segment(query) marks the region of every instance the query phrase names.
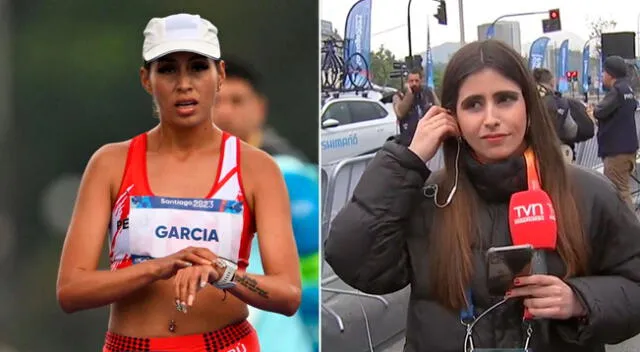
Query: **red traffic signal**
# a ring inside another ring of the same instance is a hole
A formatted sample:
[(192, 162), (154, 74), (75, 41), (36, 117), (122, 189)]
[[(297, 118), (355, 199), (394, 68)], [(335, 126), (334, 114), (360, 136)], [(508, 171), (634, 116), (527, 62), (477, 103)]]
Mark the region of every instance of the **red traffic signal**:
[(549, 10), (549, 17), (548, 19), (544, 19), (542, 20), (543, 28), (543, 33), (547, 33), (551, 32), (560, 31), (561, 29), (561, 23), (559, 9), (553, 9)]
[(578, 79), (578, 71), (568, 71), (565, 73), (567, 80), (567, 81), (571, 82), (573, 81), (577, 81)]

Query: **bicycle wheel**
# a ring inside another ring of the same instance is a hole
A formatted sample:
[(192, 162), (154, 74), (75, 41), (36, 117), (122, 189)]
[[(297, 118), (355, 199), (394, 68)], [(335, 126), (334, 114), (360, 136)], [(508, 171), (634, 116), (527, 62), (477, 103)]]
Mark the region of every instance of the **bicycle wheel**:
[(328, 70), (322, 70), (321, 75), (321, 86), (323, 90), (329, 90), (333, 89), (333, 80), (332, 73)]
[(341, 79), (344, 65), (342, 58), (336, 55), (334, 55), (332, 59), (332, 70), (330, 71), (331, 77), (332, 87), (336, 89), (341, 89), (342, 85)]
[(354, 53), (348, 58), (346, 64), (345, 62), (346, 75), (349, 81), (355, 88), (360, 89), (368, 88), (371, 84), (369, 78), (369, 69), (368, 64), (366, 60), (362, 54), (358, 53)]
[(331, 69), (331, 61), (330, 63), (331, 54), (330, 52), (324, 51), (322, 56), (321, 69), (321, 86), (323, 90), (331, 88), (330, 76), (329, 72)]
[(321, 84), (323, 89), (337, 89), (336, 83), (337, 83), (340, 77), (342, 69), (342, 64), (340, 58), (335, 55), (335, 53), (331, 53), (326, 56), (322, 66), (322, 74), (321, 76), (322, 80)]

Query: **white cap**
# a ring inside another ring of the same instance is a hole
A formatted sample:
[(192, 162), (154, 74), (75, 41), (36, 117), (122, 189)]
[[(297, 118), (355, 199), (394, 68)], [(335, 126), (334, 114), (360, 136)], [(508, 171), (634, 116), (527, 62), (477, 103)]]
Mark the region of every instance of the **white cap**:
[(168, 54), (175, 52), (191, 52), (203, 55), (216, 60), (220, 58), (220, 47), (218, 37), (218, 30), (212, 23), (198, 15), (184, 14), (176, 14), (161, 18), (152, 18), (148, 23), (143, 33), (145, 38), (144, 40), (142, 54), (144, 61), (149, 62)]

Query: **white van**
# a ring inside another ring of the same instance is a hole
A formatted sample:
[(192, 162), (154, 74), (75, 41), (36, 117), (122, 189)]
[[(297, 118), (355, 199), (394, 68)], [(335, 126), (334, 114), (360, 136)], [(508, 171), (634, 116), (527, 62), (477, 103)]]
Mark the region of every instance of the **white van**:
[(321, 164), (324, 166), (333, 164), (343, 159), (370, 153), (377, 151), (391, 137), (398, 134), (398, 126), (396, 117), (390, 104), (384, 104), (380, 101), (381, 93), (372, 92), (364, 96), (346, 93), (328, 98), (323, 104), (321, 111)]

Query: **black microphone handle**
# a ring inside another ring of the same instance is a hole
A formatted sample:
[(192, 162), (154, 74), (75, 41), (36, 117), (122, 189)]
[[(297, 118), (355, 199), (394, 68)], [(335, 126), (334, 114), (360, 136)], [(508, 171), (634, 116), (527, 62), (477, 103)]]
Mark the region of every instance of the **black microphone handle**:
[[(544, 275), (548, 274), (546, 258), (546, 253), (544, 249), (538, 249), (534, 251), (532, 258), (532, 274)], [(533, 318), (537, 323), (538, 329), (542, 336), (542, 340), (546, 342), (550, 341), (549, 329), (548, 320), (543, 318), (539, 318), (534, 316)]]
[(532, 274), (536, 274), (545, 275), (548, 273), (546, 259), (546, 254), (544, 250), (540, 249), (535, 249), (532, 258)]
[[(531, 271), (532, 275), (547, 275), (548, 273), (546, 259), (546, 252), (542, 249), (536, 249), (533, 253), (531, 267)], [(536, 320), (541, 318), (532, 317)]]

